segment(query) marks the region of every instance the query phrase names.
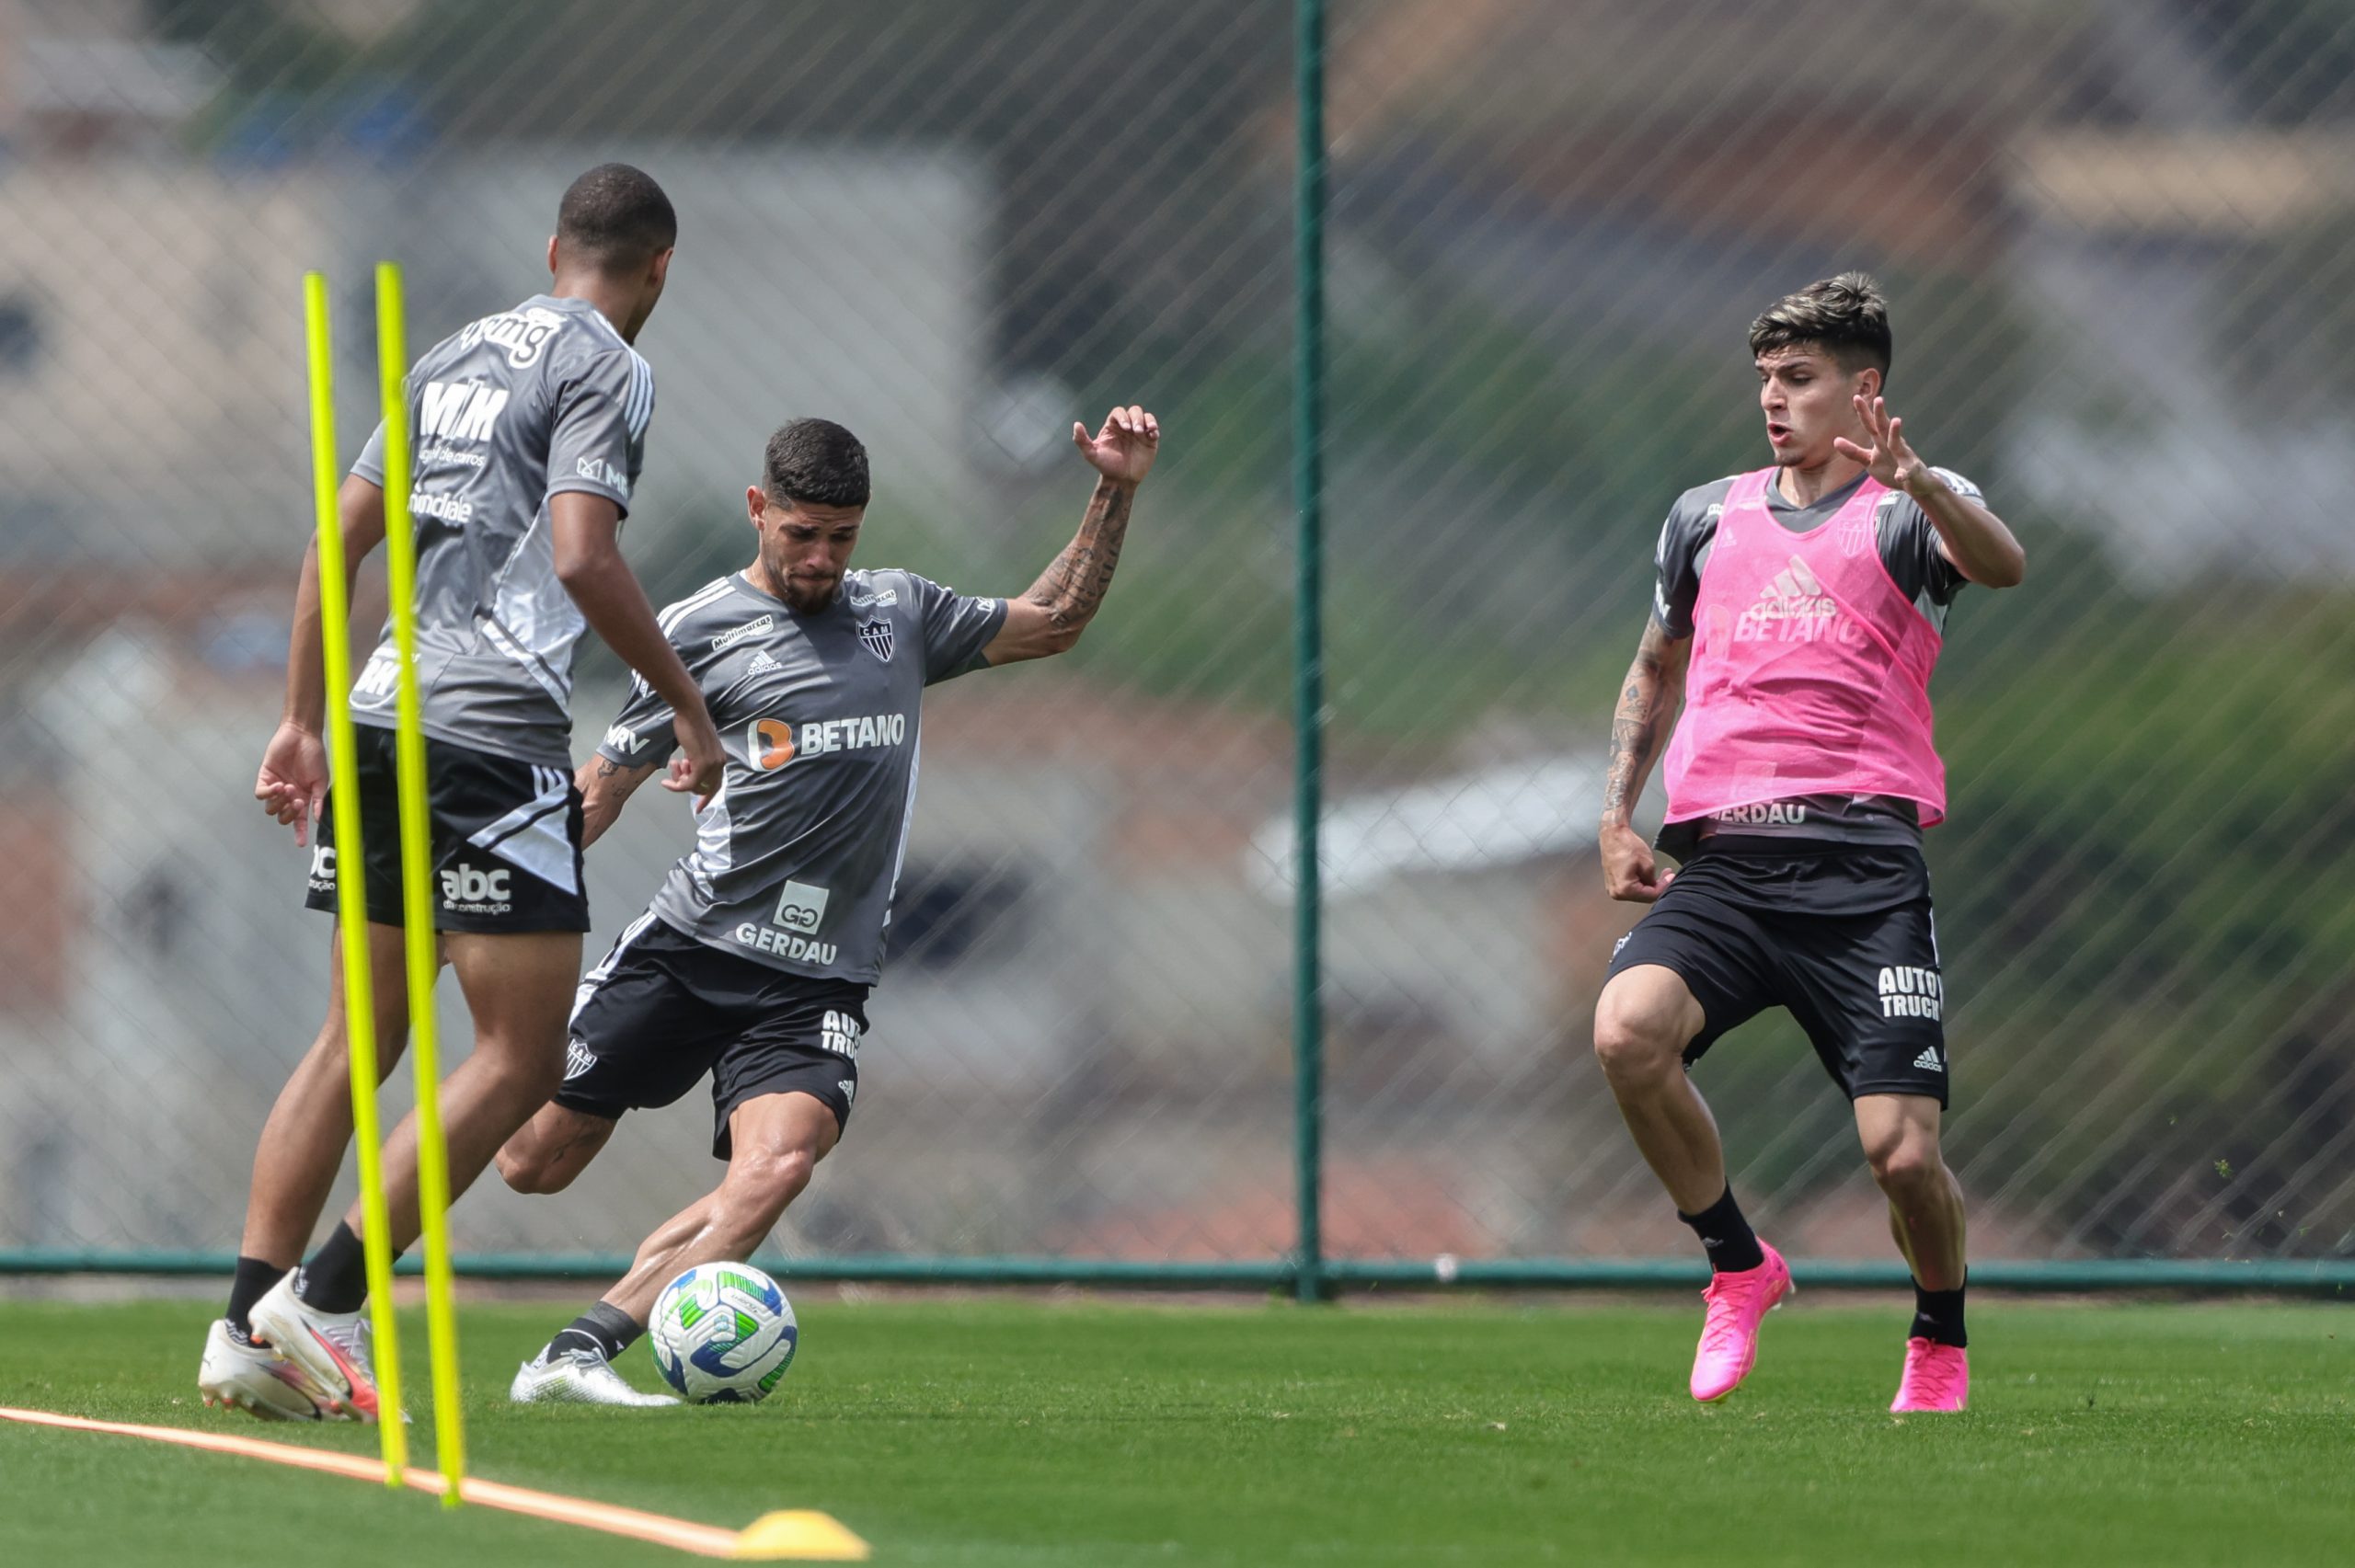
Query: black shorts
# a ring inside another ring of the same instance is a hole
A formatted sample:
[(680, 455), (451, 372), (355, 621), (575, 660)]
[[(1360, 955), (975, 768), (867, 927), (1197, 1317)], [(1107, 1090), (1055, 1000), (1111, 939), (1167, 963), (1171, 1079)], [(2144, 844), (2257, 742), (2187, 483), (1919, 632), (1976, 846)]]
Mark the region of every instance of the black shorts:
[(845, 1127), (857, 1084), (856, 1051), (866, 1028), (867, 983), (802, 978), (706, 945), (648, 913), (625, 929), (609, 954), (584, 978), (572, 1016), (565, 1079), (554, 1097), (557, 1104), (585, 1114), (616, 1119), (629, 1109), (670, 1105), (709, 1072), (715, 1108), (714, 1156), (730, 1156), (729, 1118), (738, 1105), (762, 1095), (798, 1091), (816, 1096), (833, 1109), (839, 1129)]
[(1671, 969), (1682, 979), (1704, 1009), (1706, 1023), (1683, 1054), (1688, 1067), (1727, 1033), (1770, 1007), (1786, 1007), (1804, 1029), (1827, 1070), (1849, 1097), (1883, 1093), (1921, 1095), (1948, 1104), (1948, 1065), (1943, 1031), (1943, 990), (1927, 873), (1917, 849), (1831, 844), (1799, 851), (1786, 842), (1758, 853), (1704, 850), (1690, 862), (1614, 952), (1609, 974), (1648, 964)]
[[(588, 931), (590, 920), (581, 861), (582, 799), (565, 770), (515, 761), (429, 738), (426, 751), (437, 931), (493, 933)], [(383, 925), (403, 926), (395, 733), (373, 725), (355, 725), (368, 920)], [(309, 909), (336, 912), (338, 900), (331, 811), (321, 814), (305, 902)]]

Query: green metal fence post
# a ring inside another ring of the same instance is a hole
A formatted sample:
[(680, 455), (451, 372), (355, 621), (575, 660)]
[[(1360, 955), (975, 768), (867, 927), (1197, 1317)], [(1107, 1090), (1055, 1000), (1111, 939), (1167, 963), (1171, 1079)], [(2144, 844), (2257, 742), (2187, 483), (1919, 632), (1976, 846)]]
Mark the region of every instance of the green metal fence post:
[(1323, 0), (1294, 0), (1298, 143), (1295, 228), (1294, 491), (1297, 512), (1295, 633), (1296, 818), (1294, 1044), (1298, 1229), (1295, 1288), (1301, 1301), (1325, 1298), (1320, 1215), (1323, 1020), (1321, 1003), (1321, 887), (1318, 858), (1324, 705), (1321, 610), (1324, 269), (1326, 171), (1323, 89), (1325, 24)]

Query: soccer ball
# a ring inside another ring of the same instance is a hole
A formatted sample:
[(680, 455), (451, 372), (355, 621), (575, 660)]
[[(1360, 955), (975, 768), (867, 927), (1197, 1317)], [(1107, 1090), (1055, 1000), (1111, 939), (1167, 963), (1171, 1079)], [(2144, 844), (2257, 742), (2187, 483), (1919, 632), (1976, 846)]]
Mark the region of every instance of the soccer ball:
[(663, 1379), (690, 1403), (755, 1402), (766, 1397), (785, 1376), (798, 1347), (798, 1329), (794, 1313), (779, 1286), (763, 1271), (743, 1263), (702, 1264), (678, 1276), (663, 1290), (654, 1307), (650, 1326), (650, 1347)]

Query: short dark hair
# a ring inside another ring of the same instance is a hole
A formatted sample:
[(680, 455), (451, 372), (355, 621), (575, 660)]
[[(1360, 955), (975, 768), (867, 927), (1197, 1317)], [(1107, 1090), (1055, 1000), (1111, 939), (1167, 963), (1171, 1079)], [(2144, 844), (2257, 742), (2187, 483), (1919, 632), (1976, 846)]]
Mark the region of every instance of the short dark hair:
[(677, 241), (677, 222), (672, 203), (658, 183), (643, 171), (626, 164), (608, 163), (588, 170), (569, 185), (560, 201), (557, 234), (560, 247), (602, 269), (625, 270), (640, 268)]
[(1852, 271), (1815, 282), (1776, 302), (1752, 322), (1748, 338), (1753, 358), (1797, 345), (1819, 346), (1848, 372), (1876, 367), (1886, 379), (1891, 361), (1892, 341), (1886, 301), (1875, 280), (1867, 273)]
[(781, 505), (800, 503), (845, 508), (864, 508), (870, 498), (870, 475), (867, 450), (855, 435), (840, 424), (821, 418), (808, 418), (792, 420), (776, 430), (766, 442), (763, 487), (771, 499)]

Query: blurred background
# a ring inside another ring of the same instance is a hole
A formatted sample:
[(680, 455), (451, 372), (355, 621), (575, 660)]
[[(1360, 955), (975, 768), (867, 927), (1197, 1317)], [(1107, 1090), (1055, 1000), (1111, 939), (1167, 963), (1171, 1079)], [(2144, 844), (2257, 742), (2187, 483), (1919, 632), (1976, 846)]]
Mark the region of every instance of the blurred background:
[[(280, 700), (290, 589), (308, 530), (299, 274), (332, 275), (347, 456), (374, 418), (370, 263), (407, 262), (415, 346), (538, 291), (557, 195), (582, 167), (625, 157), (664, 182), (683, 221), (671, 289), (643, 338), (660, 398), (626, 547), (659, 604), (750, 558), (740, 503), (769, 430), (797, 414), (841, 418), (871, 446), (878, 490), (861, 555), (982, 593), (1018, 593), (1069, 535), (1090, 488), (1066, 433), (1119, 400), (1155, 407), (1168, 435), (1106, 612), (1074, 657), (938, 688), (926, 710), (924, 793), (854, 1129), (777, 1236), (780, 1253), (1269, 1262), (1293, 1245), (1291, 1043), (1292, 81), (1290, 6), (1276, 0), (0, 0), (0, 1265), (38, 1250), (234, 1252), (255, 1135), (325, 1005), (327, 922), (299, 909), (306, 857), (248, 794)], [(1326, 1245), (1354, 1259), (1683, 1257), (1690, 1244), (1624, 1134), (1588, 1049), (1591, 1006), (1613, 941), (1641, 911), (1605, 900), (1591, 842), (1612, 704), (1647, 614), (1652, 539), (1682, 489), (1766, 461), (1744, 329), (1773, 297), (1848, 267), (1877, 272), (1893, 302), (1892, 404), (1924, 456), (1975, 479), (2029, 550), (2028, 586), (1959, 602), (1936, 686), (1953, 820), (1932, 835), (1957, 1093), (1949, 1136), (1983, 1258), (2355, 1258), (2355, 10), (2339, 0), (1334, 0), (1330, 7)], [(1795, 1256), (1884, 1259), (1887, 1231), (1844, 1107), (1792, 1026), (1750, 1026), (1700, 1070), (1758, 1224)], [(633, 1120), (570, 1196), (523, 1200), (487, 1181), (453, 1216), (461, 1252), (621, 1251), (716, 1177), (702, 1096)], [(692, 839), (684, 807), (649, 792), (591, 859), (599, 952)], [(621, 696), (618, 665), (592, 647), (577, 707), (584, 755)]]

